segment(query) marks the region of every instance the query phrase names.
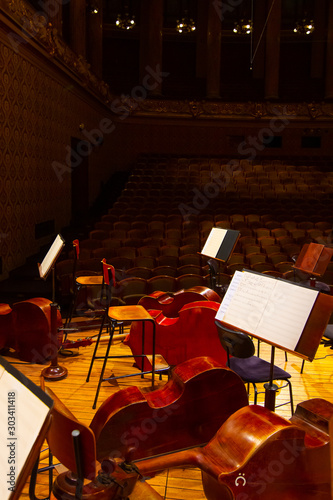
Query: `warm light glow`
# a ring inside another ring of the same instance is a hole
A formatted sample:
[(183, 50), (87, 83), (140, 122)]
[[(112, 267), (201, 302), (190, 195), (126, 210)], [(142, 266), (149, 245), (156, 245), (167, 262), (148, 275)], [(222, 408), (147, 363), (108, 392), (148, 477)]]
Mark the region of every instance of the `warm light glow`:
[(314, 25), (313, 20), (307, 21), (309, 20), (304, 19), (301, 21), (296, 23), (296, 25), (293, 31), (298, 34), (308, 35), (312, 34), (315, 28), (314, 29)]
[(188, 18), (184, 17), (180, 20), (181, 21), (177, 20), (177, 31), (180, 33), (189, 33), (195, 31), (196, 27), (193, 19), (192, 18)]
[(135, 16), (130, 16), (128, 12), (125, 12), (124, 16), (123, 17), (120, 13), (118, 16), (116, 22), (117, 27), (121, 28), (119, 29), (124, 29), (128, 30), (134, 27), (135, 25)]
[(252, 22), (251, 20), (245, 21), (242, 19), (241, 18), (240, 22), (235, 24), (233, 31), (236, 34), (240, 34), (247, 35), (251, 34), (253, 27)]

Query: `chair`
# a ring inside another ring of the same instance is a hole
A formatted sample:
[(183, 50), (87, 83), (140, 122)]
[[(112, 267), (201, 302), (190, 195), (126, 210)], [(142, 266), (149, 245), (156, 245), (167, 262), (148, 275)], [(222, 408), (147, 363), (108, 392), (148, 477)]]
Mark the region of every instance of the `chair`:
[(137, 304), (140, 299), (147, 294), (147, 280), (143, 278), (139, 277), (129, 277), (122, 280), (117, 283), (117, 296), (120, 296), (121, 300), (127, 305), (133, 305)]
[(178, 257), (173, 255), (159, 255), (156, 259), (157, 266), (169, 266), (175, 268), (179, 267), (178, 266)]
[(164, 265), (165, 266), (161, 265), (163, 266), (158, 266), (153, 269), (152, 272), (152, 276), (160, 276), (164, 275), (165, 276), (169, 276), (176, 277), (177, 275), (177, 268), (172, 266)]
[[(99, 293), (101, 293), (103, 282), (102, 269), (99, 271), (90, 269), (92, 268), (91, 261), (95, 263), (96, 259), (91, 259), (83, 263), (79, 261), (80, 251), (80, 244), (78, 238), (73, 241), (74, 254), (72, 275), (73, 291), (73, 295), (68, 314), (65, 321), (65, 326), (67, 326), (71, 323), (73, 315), (76, 309), (80, 292), (85, 288), (97, 287)], [(85, 298), (85, 305), (87, 305), (87, 301)]]
[(203, 276), (196, 274), (184, 274), (180, 276), (179, 275), (176, 279), (177, 283), (177, 289), (187, 289), (198, 286), (206, 286), (207, 283), (205, 278)]
[(191, 264), (187, 265), (186, 265), (178, 267), (177, 271), (177, 275), (180, 276), (187, 274), (196, 274), (201, 275), (203, 274), (202, 269), (202, 267), (197, 265)]
[(139, 277), (147, 280), (148, 279), (152, 277), (152, 270), (148, 268), (144, 267), (134, 267), (125, 271), (126, 276), (129, 277)]
[[(257, 384), (264, 384), (271, 381), (271, 363), (260, 358), (254, 355), (255, 351), (255, 347), (251, 338), (246, 334), (240, 331), (230, 329), (226, 327), (219, 321), (215, 320), (220, 341), (227, 353), (227, 366), (239, 375), (246, 384), (252, 384), (254, 391), (254, 404), (257, 404), (257, 397), (258, 395)], [(287, 372), (274, 364), (273, 369), (273, 381), (283, 381), (286, 383), (280, 389), (289, 386), (290, 401), (275, 406), (276, 408), (290, 403), (292, 416), (294, 412), (292, 386), (290, 381), (291, 375)]]
[[(101, 477), (100, 473), (101, 465), (98, 461), (96, 443), (98, 443), (98, 438), (93, 429), (92, 425), (89, 426), (77, 419), (74, 415), (62, 402), (51, 389), (45, 387), (45, 392), (51, 397), (54, 403), (52, 410), (52, 419), (47, 435), (47, 440), (51, 456), (55, 457), (68, 471), (57, 476), (54, 485), (61, 491), (61, 495), (68, 494), (68, 496), (79, 500), (93, 491), (99, 497), (112, 498), (114, 495), (117, 473), (121, 471), (118, 467), (114, 478), (105, 469), (103, 472), (105, 483), (100, 481)], [(130, 474), (125, 482), (121, 480), (121, 488), (127, 489), (125, 498), (141, 500), (145, 498), (162, 500), (162, 498), (148, 483), (137, 480), (133, 485)], [(37, 466), (31, 478), (32, 483), (36, 483)], [(63, 484), (68, 484), (68, 491), (63, 489)], [(99, 418), (97, 411), (95, 419)], [(52, 474), (49, 481), (52, 483)], [(28, 494), (32, 493), (31, 487)], [(124, 473), (120, 473), (120, 479)], [(63, 475), (68, 476), (65, 480)], [(52, 485), (50, 483), (50, 494)], [(55, 498), (52, 494), (51, 499)]]
[(178, 291), (177, 290), (177, 282), (175, 277), (169, 276), (153, 276), (153, 277), (148, 280), (147, 279), (148, 287), (148, 294), (150, 294), (155, 291), (172, 292)]

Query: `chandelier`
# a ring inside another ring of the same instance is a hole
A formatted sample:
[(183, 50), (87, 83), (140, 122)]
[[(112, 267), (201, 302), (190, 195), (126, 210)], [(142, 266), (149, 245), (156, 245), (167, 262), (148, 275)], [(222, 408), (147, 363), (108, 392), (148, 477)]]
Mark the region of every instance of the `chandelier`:
[(127, 10), (126, 10), (124, 15), (118, 14), (118, 16), (116, 22), (116, 26), (121, 29), (127, 30), (132, 29), (135, 25), (135, 16), (133, 15), (131, 16)]
[(252, 20), (244, 21), (246, 20), (242, 19), (239, 21), (241, 22), (235, 23), (233, 30), (234, 33), (238, 34), (247, 35), (251, 34), (253, 29), (253, 25)]
[(184, 16), (181, 20), (177, 20), (177, 31), (180, 33), (188, 33), (192, 32), (196, 30), (196, 28), (194, 20), (187, 15), (187, 11), (185, 11)]
[(314, 29), (314, 25), (313, 20), (307, 21), (309, 20), (303, 19), (301, 21), (297, 22), (295, 27), (293, 31), (298, 34), (307, 35), (309, 35), (313, 33)]

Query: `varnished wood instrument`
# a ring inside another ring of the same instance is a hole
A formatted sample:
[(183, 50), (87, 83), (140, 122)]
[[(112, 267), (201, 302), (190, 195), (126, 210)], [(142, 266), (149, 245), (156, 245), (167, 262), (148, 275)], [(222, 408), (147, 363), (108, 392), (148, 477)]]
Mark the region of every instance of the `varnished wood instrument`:
[(202, 471), (203, 486), (207, 500), (216, 500), (331, 500), (330, 477), (330, 451), (329, 422), (333, 415), (333, 404), (321, 399), (312, 399), (299, 404), (293, 417), (288, 421), (264, 407), (254, 405), (244, 407), (237, 411), (224, 423), (211, 441), (205, 446), (182, 451), (137, 462), (135, 465), (142, 475), (147, 476), (171, 467), (199, 467)]
[[(155, 352), (163, 357), (170, 366), (175, 366), (185, 361), (198, 356), (207, 356), (215, 358), (220, 364), (225, 365), (227, 360), (226, 352), (220, 343), (215, 323), (215, 317), (220, 305), (218, 302), (205, 300), (187, 303), (178, 311), (177, 316), (171, 317), (166, 317), (162, 310), (155, 314), (150, 309), (149, 312), (155, 319), (155, 342), (156, 347)], [(142, 353), (142, 324), (139, 322), (132, 322), (129, 336), (125, 339), (124, 344), (129, 346), (135, 358), (136, 365), (141, 366), (141, 358), (137, 356)], [(146, 324), (145, 349), (145, 354), (152, 354), (152, 342), (151, 325)], [(144, 371), (151, 371), (151, 366), (147, 358), (144, 361)]]
[(209, 288), (201, 286), (197, 286), (187, 289), (183, 289), (173, 293), (171, 292), (156, 291), (149, 295), (142, 297), (138, 303), (143, 306), (147, 310), (151, 310), (162, 311), (165, 316), (170, 318), (177, 317), (182, 307), (187, 304), (197, 301), (212, 301), (220, 303), (221, 299), (217, 293)]
[(248, 404), (248, 399), (244, 383), (235, 373), (212, 358), (206, 357), (197, 357), (184, 362), (173, 369), (169, 381), (161, 388), (151, 392), (142, 393), (137, 387), (124, 388), (113, 394), (101, 405), (90, 425), (96, 438), (97, 459), (101, 461), (105, 457), (130, 461), (197, 445), (207, 443), (228, 417), (238, 409)]
[[(51, 451), (71, 472), (57, 477), (54, 487), (54, 493), (57, 499), (74, 499), (77, 483), (72, 473), (81, 475), (92, 482), (83, 486), (83, 498), (92, 500), (128, 498), (120, 495), (126, 493), (132, 499), (140, 498), (136, 481), (141, 474), (136, 470), (127, 471), (119, 466), (120, 462), (149, 457), (153, 454), (169, 452), (208, 442), (226, 419), (236, 410), (247, 405), (248, 401), (244, 384), (234, 372), (220, 365), (213, 359), (203, 357), (190, 360), (175, 368), (168, 383), (160, 389), (144, 394), (136, 387), (130, 387), (120, 390), (109, 397), (97, 411), (89, 427), (79, 422), (47, 387), (46, 391), (55, 400), (48, 440)], [(80, 468), (73, 454), (69, 436), (73, 429), (77, 429), (80, 433), (82, 453), (79, 458)], [(139, 496), (130, 496), (128, 490), (130, 484), (130, 491)], [(100, 463), (102, 472), (95, 473)], [(147, 495), (153, 493), (148, 489)], [(116, 487), (121, 485), (124, 490)]]
[(57, 346), (51, 339), (51, 301), (45, 298), (37, 297), (12, 304), (11, 308), (8, 304), (1, 304), (0, 311), (0, 349), (8, 350), (13, 349), (20, 360), (33, 363), (39, 363), (43, 364), (53, 356), (55, 350), (73, 348), (89, 345), (93, 342), (90, 338), (73, 341), (67, 340), (63, 341), (63, 325), (61, 315), (58, 307), (56, 314), (56, 327), (58, 331)]

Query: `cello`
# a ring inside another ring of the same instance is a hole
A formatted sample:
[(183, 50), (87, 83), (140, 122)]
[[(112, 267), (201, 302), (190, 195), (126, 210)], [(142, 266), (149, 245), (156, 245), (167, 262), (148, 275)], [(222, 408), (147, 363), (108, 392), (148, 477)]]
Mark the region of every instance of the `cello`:
[[(240, 378), (229, 369), (221, 366), (215, 360), (203, 357), (187, 361), (173, 369), (168, 383), (160, 389), (147, 393), (142, 392), (136, 387), (128, 387), (120, 390), (110, 396), (97, 411), (89, 427), (79, 422), (47, 387), (46, 391), (54, 400), (54, 408), (49, 432), (47, 437), (51, 452), (71, 471), (77, 474), (77, 466), (73, 456), (70, 434), (73, 429), (79, 429), (81, 436), (83, 453), (79, 458), (83, 461), (82, 468), (84, 477), (92, 482), (83, 487), (83, 494), (86, 499), (106, 500), (131, 497), (117, 495), (113, 488), (112, 478), (126, 489), (128, 484), (138, 479), (138, 472), (129, 473), (119, 466), (125, 461), (146, 459), (153, 454), (173, 452), (179, 449), (203, 444), (209, 441), (225, 420), (235, 411), (248, 404), (246, 389)], [(72, 473), (64, 473), (57, 477), (54, 486), (54, 492), (57, 499), (74, 498), (75, 491)], [(95, 460), (101, 464), (103, 474), (95, 475)]]
[(198, 447), (163, 456), (148, 459), (136, 463), (135, 466), (142, 476), (150, 476), (159, 471), (174, 467), (197, 467), (201, 469), (204, 492), (207, 500), (331, 500), (330, 442), (329, 429), (329, 422), (333, 415), (333, 405), (327, 401), (318, 398), (302, 402), (298, 405), (295, 413), (289, 421), (265, 408), (257, 405), (246, 406), (238, 410), (227, 419), (210, 442), (205, 447)]
[(196, 286), (188, 289), (183, 289), (173, 293), (171, 292), (156, 291), (149, 295), (142, 297), (138, 303), (143, 306), (146, 310), (151, 310), (162, 311), (165, 316), (170, 318), (177, 317), (179, 312), (183, 306), (191, 302), (208, 300), (207, 301), (221, 302), (221, 297), (216, 292), (209, 288), (201, 286)]
[(10, 349), (14, 350), (20, 360), (33, 363), (38, 363), (42, 364), (46, 362), (55, 354), (55, 350), (78, 347), (92, 344), (92, 339), (86, 339), (75, 341), (63, 341), (63, 324), (61, 315), (59, 309), (57, 308), (56, 326), (58, 331), (58, 344), (56, 347), (51, 339), (51, 301), (45, 298), (38, 297), (15, 303), (10, 307), (8, 304), (1, 304), (0, 311), (0, 349), (6, 351)]
[[(220, 342), (215, 324), (215, 317), (221, 303), (206, 300), (187, 303), (172, 317), (167, 317), (162, 310), (153, 311), (149, 310), (149, 312), (155, 320), (155, 352), (161, 355), (170, 366), (174, 366), (192, 358), (199, 356), (207, 356), (215, 358), (221, 365), (226, 365), (227, 359), (226, 351), (222, 346)], [(142, 358), (138, 357), (142, 352), (142, 333), (143, 335), (142, 323), (134, 321), (131, 325), (130, 332), (124, 341), (125, 345), (129, 346), (134, 356), (137, 365), (141, 366)], [(148, 323), (145, 328), (147, 333), (145, 337), (145, 354), (148, 355), (152, 354), (152, 326)], [(152, 369), (148, 359), (144, 357), (144, 372)]]
[(248, 398), (244, 384), (238, 375), (210, 357), (198, 357), (186, 361), (172, 369), (169, 381), (161, 388), (154, 391), (143, 393), (135, 386), (122, 389), (108, 397), (96, 413), (90, 425), (96, 438), (97, 459), (101, 461), (104, 457), (121, 459), (127, 461), (143, 459), (153, 455), (168, 453), (177, 449), (207, 443), (228, 417), (238, 409), (248, 404)]

